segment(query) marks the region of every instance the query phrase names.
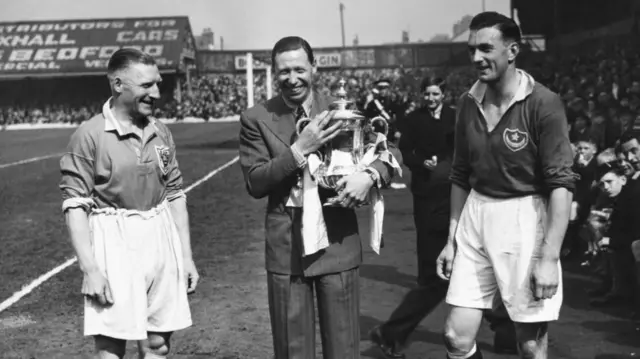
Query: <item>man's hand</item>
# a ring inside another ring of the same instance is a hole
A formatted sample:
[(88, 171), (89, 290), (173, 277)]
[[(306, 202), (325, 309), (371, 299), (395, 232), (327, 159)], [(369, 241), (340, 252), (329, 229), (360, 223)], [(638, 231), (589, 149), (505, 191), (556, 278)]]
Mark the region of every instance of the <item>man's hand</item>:
[(603, 237), (600, 241), (599, 240), (597, 244), (599, 248), (608, 247), (610, 243), (610, 238), (608, 237)]
[(185, 258), (184, 263), (184, 270), (186, 279), (187, 287), (188, 285), (187, 292), (189, 295), (195, 292), (199, 279), (199, 275), (194, 262), (192, 258)]
[(432, 170), (436, 167), (438, 162), (437, 157), (438, 156), (434, 156), (430, 159), (425, 160), (423, 164), (426, 169)]
[(438, 276), (444, 280), (449, 280), (451, 275), (453, 263), (455, 255), (455, 243), (450, 239), (441, 252), (436, 261), (437, 271)]
[(549, 299), (553, 297), (557, 292), (559, 284), (559, 280), (558, 259), (538, 258), (540, 259), (535, 260), (531, 277), (531, 288), (534, 299), (538, 300)]
[(339, 134), (343, 125), (342, 121), (338, 121), (328, 128), (325, 128), (335, 113), (335, 111), (324, 111), (309, 122), (300, 133), (298, 138), (294, 144), (301, 153), (305, 156), (318, 150), (319, 148)]
[(584, 155), (585, 154), (579, 154), (577, 160), (577, 164), (582, 167), (583, 167), (587, 166), (589, 162)]
[(104, 275), (98, 270), (92, 270), (84, 273), (84, 277), (82, 289), (82, 294), (103, 306), (112, 305), (114, 302), (108, 281)]
[(350, 208), (354, 208), (359, 206), (365, 201), (370, 189), (374, 184), (373, 179), (365, 172), (358, 172), (342, 178), (337, 183), (337, 187), (339, 194), (335, 202), (340, 203), (343, 207)]

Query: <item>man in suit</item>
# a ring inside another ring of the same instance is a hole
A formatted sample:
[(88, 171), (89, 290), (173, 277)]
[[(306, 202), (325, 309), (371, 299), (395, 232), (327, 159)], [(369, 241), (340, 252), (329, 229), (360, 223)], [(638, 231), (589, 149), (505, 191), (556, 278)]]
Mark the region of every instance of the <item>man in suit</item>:
[(409, 336), (426, 316), (444, 299), (447, 289), (447, 282), (438, 277), (434, 263), (442, 247), (446, 244), (448, 234), (451, 185), (448, 176), (451, 167), (455, 122), (455, 110), (443, 104), (446, 87), (444, 80), (437, 78), (427, 78), (422, 82), (421, 89), (425, 104), (409, 114), (406, 119), (404, 131), (399, 146), (404, 162), (411, 171), (411, 189), (413, 197), (418, 263), (418, 285), (409, 292), (387, 321), (373, 329), (369, 334), (370, 339), (382, 351), (386, 358), (404, 358), (402, 351), (406, 346)]
[[(341, 122), (327, 127), (333, 112), (327, 111), (332, 100), (313, 90), (312, 83), (316, 69), (313, 51), (308, 42), (299, 37), (284, 37), (275, 44), (272, 53), (273, 70), (281, 91), (280, 95), (247, 110), (241, 115), (240, 146), (240, 161), (248, 192), (254, 198), (268, 197), (266, 220), (266, 265), (270, 314), (275, 356), (279, 359), (306, 359), (315, 357), (315, 335), (314, 288), (317, 301), (324, 359), (340, 359), (359, 358), (359, 266), (362, 260), (362, 248), (354, 208), (363, 203), (372, 186), (382, 187), (389, 184), (393, 168), (378, 160), (365, 170), (347, 177), (342, 181), (337, 196), (343, 207), (322, 207), (322, 212), (330, 246), (311, 255), (303, 256), (302, 220), (302, 175), (307, 156), (320, 148), (339, 133)], [(297, 136), (295, 131), (296, 121), (304, 116), (312, 119)], [(337, 194), (319, 189), (321, 202)], [(392, 148), (392, 153), (399, 160), (401, 156)]]

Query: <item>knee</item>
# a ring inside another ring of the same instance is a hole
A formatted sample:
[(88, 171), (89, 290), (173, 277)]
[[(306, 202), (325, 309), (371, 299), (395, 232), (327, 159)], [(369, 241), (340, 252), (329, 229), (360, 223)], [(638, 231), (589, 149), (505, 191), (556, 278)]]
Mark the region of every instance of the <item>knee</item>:
[(631, 246), (632, 252), (636, 262), (640, 262), (640, 240), (637, 240), (633, 242)]
[(450, 325), (446, 325), (444, 330), (443, 337), (446, 347), (448, 351), (453, 354), (463, 354), (468, 352), (472, 349), (476, 339), (465, 335)]
[(98, 358), (107, 357), (111, 357), (115, 356), (119, 358), (124, 357), (126, 350), (126, 341), (109, 337), (103, 336), (95, 336), (95, 346), (98, 353)]
[(535, 359), (537, 354), (539, 351), (539, 343), (534, 340), (530, 340), (528, 341), (521, 342), (517, 345), (519, 345), (520, 353), (521, 358), (526, 359)]
[(169, 336), (167, 335), (150, 334), (147, 340), (142, 344), (141, 351), (141, 356), (145, 359), (159, 359), (166, 358), (170, 351), (170, 345)]

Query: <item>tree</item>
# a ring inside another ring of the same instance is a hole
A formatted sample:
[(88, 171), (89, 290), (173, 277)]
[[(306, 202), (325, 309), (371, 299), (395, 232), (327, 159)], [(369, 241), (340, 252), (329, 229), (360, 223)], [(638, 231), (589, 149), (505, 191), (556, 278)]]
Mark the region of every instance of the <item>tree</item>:
[(452, 37), (455, 38), (461, 34), (468, 30), (470, 24), (473, 18), (473, 16), (469, 15), (465, 15), (453, 25)]
[(450, 42), (451, 40), (451, 39), (450, 35), (446, 34), (436, 34), (428, 41), (431, 42)]

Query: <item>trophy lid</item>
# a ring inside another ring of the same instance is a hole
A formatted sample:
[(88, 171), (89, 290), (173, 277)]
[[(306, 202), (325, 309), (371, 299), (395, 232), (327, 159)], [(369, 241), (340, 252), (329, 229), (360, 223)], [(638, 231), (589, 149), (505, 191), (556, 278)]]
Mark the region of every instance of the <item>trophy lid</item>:
[(351, 101), (347, 100), (347, 92), (345, 88), (346, 81), (342, 78), (341, 78), (338, 83), (340, 84), (339, 89), (336, 91), (335, 96), (339, 99), (335, 101), (334, 100), (333, 104), (336, 105), (339, 110), (345, 110), (347, 106), (347, 105), (351, 103)]

